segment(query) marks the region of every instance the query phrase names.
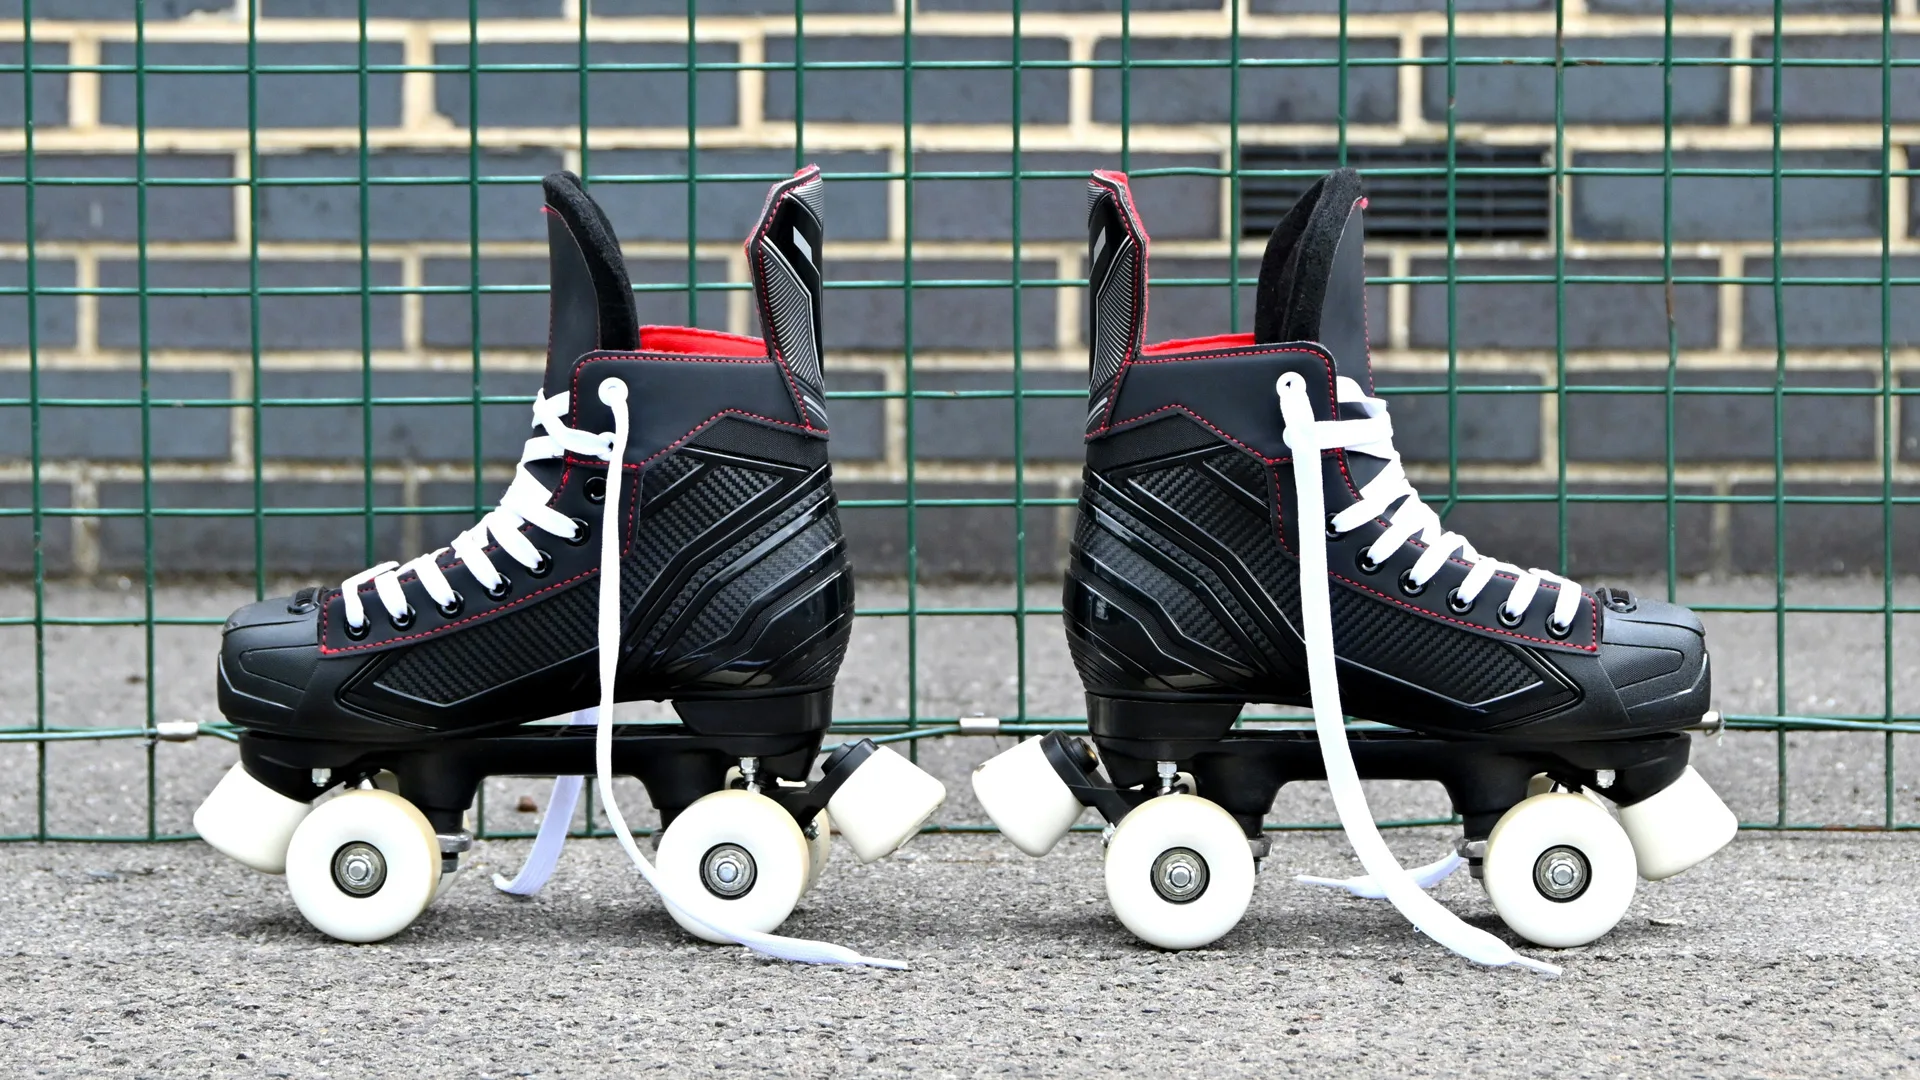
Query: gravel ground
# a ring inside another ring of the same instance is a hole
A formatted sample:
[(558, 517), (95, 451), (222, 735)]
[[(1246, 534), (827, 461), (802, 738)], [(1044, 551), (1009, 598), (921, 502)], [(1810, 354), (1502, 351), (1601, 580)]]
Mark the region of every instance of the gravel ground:
[[(687, 941), (606, 840), (575, 842), (546, 894), (528, 903), (493, 894), (483, 872), (517, 865), (525, 840), (482, 841), (457, 887), (406, 933), (384, 945), (349, 947), (321, 939), (300, 920), (279, 880), (250, 873), (197, 844), (0, 843), (0, 1032), (19, 1073), (68, 1076), (573, 1076), (735, 1070), (777, 1075), (1069, 1075), (1127, 1069), (1210, 1075), (1496, 1074), (1793, 1076), (1920, 1073), (1920, 925), (1907, 898), (1920, 886), (1920, 838), (1852, 833), (1746, 834), (1713, 861), (1672, 881), (1643, 885), (1625, 922), (1597, 945), (1558, 954), (1562, 978), (1477, 969), (1416, 936), (1389, 907), (1295, 886), (1294, 872), (1358, 873), (1337, 832), (1280, 834), (1245, 921), (1212, 948), (1171, 955), (1140, 946), (1113, 920), (1104, 900), (1096, 838), (1075, 836), (1050, 858), (1032, 861), (992, 835), (925, 835), (897, 857), (861, 868), (843, 848), (786, 928), (912, 961), (905, 973), (791, 967)], [(1889, 687), (1879, 616), (1794, 616), (1779, 660), (1772, 615), (1709, 615), (1721, 708), (1771, 713), (1784, 667), (1790, 711), (1879, 711)], [(159, 627), (150, 684), (141, 628), (53, 627), (47, 631), (49, 720), (62, 725), (114, 727), (142, 722), (149, 692), (161, 718), (212, 719), (209, 627)], [(959, 617), (922, 622), (919, 703), (926, 715), (1011, 714), (1017, 696), (1011, 619)], [(145, 831), (148, 749), (123, 741), (54, 745), (46, 756), (49, 828), (74, 835)], [(1885, 810), (1884, 737), (1798, 733), (1784, 741), (1794, 821), (1876, 823)], [(841, 716), (899, 715), (906, 708), (904, 620), (864, 620), (841, 687)], [(1738, 732), (1696, 747), (1697, 765), (1745, 820), (1772, 819), (1778, 803), (1776, 738)], [(207, 740), (153, 749), (157, 831), (184, 832), (194, 806), (233, 757), (231, 744)], [(1053, 617), (1035, 617), (1028, 636), (1029, 714), (1075, 713), (1078, 690)], [(964, 776), (1006, 740), (954, 739), (924, 747), (921, 758), (953, 792), (942, 821), (980, 821)], [(31, 632), (0, 628), (0, 727), (33, 722)], [(33, 830), (36, 819), (34, 750), (0, 746), (0, 835)], [(53, 586), (48, 610), (61, 615), (139, 614), (138, 588)], [(1898, 710), (1920, 712), (1920, 622), (1897, 621), (1891, 688)], [(250, 593), (205, 583), (161, 589), (155, 607), (166, 615), (223, 615)], [(537, 816), (513, 809), (523, 794), (544, 802), (545, 782), (500, 778), (487, 789), (490, 826), (528, 830)], [(1437, 786), (1371, 784), (1382, 818), (1444, 812)], [(1878, 604), (1877, 582), (1795, 582), (1794, 602)], [(1897, 739), (1895, 809), (1903, 821), (1920, 819), (1914, 739)], [(1690, 582), (1683, 601), (1770, 600), (1770, 581)], [(1461, 874), (1436, 894), (1472, 923), (1500, 929), (1477, 886)], [(923, 588), (923, 605), (981, 606), (1008, 602), (1005, 587)], [(1392, 832), (1402, 861), (1427, 862), (1452, 842), (1445, 829)], [(1327, 821), (1325, 793), (1311, 784), (1285, 793), (1277, 817)], [(31, 612), (28, 590), (0, 585), (0, 616)], [(900, 593), (879, 585), (862, 602), (892, 605)]]

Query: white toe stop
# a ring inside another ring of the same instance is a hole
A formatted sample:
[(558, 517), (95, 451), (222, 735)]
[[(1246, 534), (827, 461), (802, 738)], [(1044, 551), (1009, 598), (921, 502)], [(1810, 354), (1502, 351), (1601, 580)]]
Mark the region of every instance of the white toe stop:
[(1737, 818), (1691, 765), (1671, 785), (1649, 798), (1619, 809), (1619, 821), (1633, 845), (1639, 875), (1646, 880), (1660, 880), (1682, 872), (1700, 863), (1730, 842), (1738, 828)]
[(1001, 832), (1024, 853), (1037, 857), (1047, 854), (1072, 827), (1085, 809), (1050, 763), (1039, 739), (1029, 739), (977, 766), (972, 775), (972, 785), (979, 802)]
[(833, 823), (861, 863), (868, 863), (890, 854), (911, 839), (946, 799), (946, 788), (940, 781), (888, 747), (881, 747), (864, 760), (832, 796), (827, 807)]
[(312, 804), (292, 800), (268, 788), (249, 775), (240, 763), (234, 764), (194, 814), (193, 825), (201, 837), (215, 849), (252, 869), (271, 874), (285, 873), (287, 853), (294, 831), (312, 809)]

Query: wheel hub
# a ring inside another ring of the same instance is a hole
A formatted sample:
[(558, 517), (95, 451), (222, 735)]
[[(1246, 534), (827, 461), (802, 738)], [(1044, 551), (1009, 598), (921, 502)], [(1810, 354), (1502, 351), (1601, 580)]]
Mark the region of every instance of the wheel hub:
[(702, 882), (710, 893), (722, 899), (735, 899), (751, 891), (757, 874), (757, 868), (753, 858), (747, 850), (737, 844), (725, 843), (712, 847), (702, 859), (701, 870)]
[(1167, 850), (1156, 859), (1151, 869), (1151, 880), (1157, 895), (1171, 903), (1186, 904), (1198, 898), (1206, 891), (1209, 875), (1206, 860), (1191, 849), (1182, 847)]
[(355, 897), (369, 897), (380, 891), (384, 884), (387, 874), (386, 860), (378, 848), (364, 842), (356, 841), (344, 845), (337, 850), (332, 862), (332, 875), (335, 885), (345, 894)]
[(1534, 872), (1534, 883), (1540, 894), (1550, 900), (1564, 903), (1576, 899), (1585, 892), (1592, 877), (1591, 867), (1583, 852), (1567, 846), (1556, 846), (1542, 853), (1536, 861)]

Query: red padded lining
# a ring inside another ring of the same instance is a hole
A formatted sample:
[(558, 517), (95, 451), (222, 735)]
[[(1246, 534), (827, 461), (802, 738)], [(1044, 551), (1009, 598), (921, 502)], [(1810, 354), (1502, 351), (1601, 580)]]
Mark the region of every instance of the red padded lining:
[(644, 351), (698, 355), (715, 355), (763, 358), (767, 356), (766, 346), (762, 339), (696, 328), (648, 325), (640, 328), (639, 350)]
[(1144, 350), (1144, 355), (1157, 355), (1222, 348), (1245, 347), (1255, 344), (1252, 332), (1224, 334), (1173, 340), (1147, 345)]

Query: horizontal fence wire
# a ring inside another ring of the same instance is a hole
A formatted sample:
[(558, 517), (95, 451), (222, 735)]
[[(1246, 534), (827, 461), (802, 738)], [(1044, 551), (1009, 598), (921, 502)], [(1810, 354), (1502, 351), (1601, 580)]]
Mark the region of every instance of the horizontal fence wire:
[[(18, 26), (0, 25), (0, 653), (32, 686), (0, 719), (0, 751), (34, 755), (31, 823), (0, 822), (0, 840), (184, 840), (155, 809), (171, 741), (237, 733), (217, 717), (164, 715), (157, 686), (161, 631), (204, 627), (209, 651), (221, 617), (167, 609), (178, 589), (198, 587), (167, 545), (171, 528), (247, 529), (227, 578), (257, 597), (295, 576), (343, 572), (396, 556), (396, 533), (424, 520), (427, 545), (490, 507), (512, 470), (488, 411), (524, 407), (541, 348), (490, 338), (492, 305), (540, 297), (544, 282), (492, 280), (502, 260), (539, 260), (539, 238), (498, 228), (496, 198), (529, 195), (541, 175), (510, 156), (534, 149), (576, 171), (602, 196), (642, 193), (677, 229), (648, 220), (628, 256), (665, 270), (634, 286), (636, 298), (673, 320), (753, 333), (735, 238), (714, 234), (712, 208), (828, 157), (830, 189), (881, 192), (882, 222), (839, 242), (829, 233), (828, 312), (857, 308), (888, 331), (836, 350), (828, 328), (835, 409), (870, 409), (878, 433), (871, 457), (837, 462), (847, 516), (900, 514), (895, 595), (862, 603), (857, 618), (899, 623), (904, 651), (900, 715), (838, 719), (833, 731), (907, 745), (963, 733), (950, 709), (928, 709), (923, 642), (938, 648), (941, 619), (1010, 622), (1012, 688), (996, 730), (1006, 735), (1085, 729), (1085, 717), (1035, 709), (1030, 655), (1058, 634), (1051, 549), (1076, 503), (1077, 469), (1045, 429), (1084, 389), (1083, 243), (1051, 220), (1051, 195), (1087, 175), (1080, 156), (1130, 172), (1146, 201), (1153, 183), (1213, 184), (1207, 229), (1180, 231), (1156, 248), (1159, 305), (1176, 322), (1183, 305), (1215, 313), (1216, 331), (1248, 328), (1261, 231), (1246, 209), (1326, 170), (1319, 157), (1285, 168), (1264, 151), (1313, 153), (1440, 193), (1415, 233), (1375, 240), (1369, 290), (1384, 297), (1380, 390), (1401, 410), (1427, 409), (1440, 449), (1410, 460), (1426, 498), (1445, 515), (1503, 513), (1547, 531), (1561, 572), (1576, 569), (1576, 515), (1654, 511), (1664, 552), (1640, 574), (1679, 600), (1692, 573), (1742, 570), (1770, 599), (1701, 601), (1696, 611), (1770, 621), (1772, 709), (1727, 712), (1726, 728), (1772, 738), (1776, 806), (1746, 826), (1779, 829), (1916, 827), (1899, 738), (1920, 733), (1916, 702), (1900, 698), (1897, 620), (1920, 615), (1920, 597), (1896, 593), (1919, 548), (1896, 521), (1920, 504), (1920, 25), (1912, 0), (1888, 0), (1877, 14), (1789, 15), (1784, 0), (1705, 19), (1675, 9), (1610, 15), (1596, 4), (1541, 13), (1459, 11), (1455, 0), (1409, 16), (1327, 12), (1194, 12), (1178, 29), (1122, 0), (1116, 10), (927, 16), (915, 0), (867, 18), (747, 3), (738, 17), (700, 11), (631, 19), (597, 13), (593, 0), (531, 5), (500, 21), (470, 0), (463, 19), (359, 1), (344, 18), (283, 19), (238, 0), (236, 21), (174, 21), (131, 3), (125, 19), (74, 18), (62, 0), (22, 0)], [(1790, 736), (1818, 732), (1877, 738), (1881, 811), (1874, 820), (1810, 820), (1791, 813)], [(1790, 645), (1813, 618), (1875, 619), (1880, 709), (1811, 708), (1791, 690)], [(134, 831), (79, 831), (50, 794), (86, 758), (53, 750), (141, 743), (142, 822)], [(1860, 513), (1878, 554), (1852, 561), (1880, 593), (1877, 602), (1812, 602), (1796, 597), (1802, 515)], [(115, 727), (61, 715), (52, 673), (105, 634), (137, 632), (142, 670)], [(941, 588), (943, 527), (930, 514), (978, 513), (1005, 539), (1002, 601), (950, 604)], [(1463, 226), (1479, 183), (1541, 184), (1549, 207), (1545, 230), (1488, 239)], [(1571, 444), (1580, 412), (1646, 408), (1657, 413), (1644, 445), (1595, 459)], [(397, 456), (382, 442), (385, 420), (408, 409), (464, 434), (464, 448), (426, 461)], [(351, 526), (352, 567), (293, 565), (275, 547), (278, 527)], [(1641, 181), (1641, 223), (1657, 202), (1654, 231), (1581, 222), (1581, 191)], [(1632, 316), (1664, 324), (1658, 340), (1593, 344), (1584, 307), (1655, 295)], [(1003, 447), (958, 460), (942, 445), (955, 424), (939, 408), (1004, 409)], [(1717, 236), (1700, 219), (1700, 185), (1764, 185), (1748, 228)], [(1484, 299), (1517, 288), (1552, 313), (1544, 335), (1484, 333)], [(1657, 112), (1635, 121), (1608, 118), (1587, 79), (1643, 77), (1659, 81)], [(1546, 79), (1525, 85), (1551, 112), (1461, 115), (1483, 77)], [(206, 97), (244, 97), (244, 124), (181, 122), (180, 79)], [(408, 232), (381, 199), (432, 197), (458, 227), (443, 235)], [(504, 87), (566, 88), (573, 115), (522, 123)], [(138, 613), (63, 610), (73, 590), (124, 577)], [(1871, 430), (1852, 457), (1801, 434), (1831, 408)], [(1531, 458), (1486, 457), (1470, 445), (1486, 428), (1529, 424)], [(354, 446), (287, 449), (271, 433), (309, 414)], [(326, 123), (278, 123), (288, 86), (333, 94)], [(170, 199), (215, 197), (231, 226), (218, 234), (184, 228)], [(938, 216), (934, 200), (959, 185), (993, 191), (969, 204), (982, 218), (971, 233)], [(1760, 441), (1723, 459), (1686, 441), (1710, 421)], [(1789, 93), (1843, 86), (1851, 103), (1830, 116), (1797, 117)], [(122, 451), (89, 456), (63, 433), (81, 418), (116, 434)], [(510, 63), (481, 57), (517, 35), (570, 57)], [(1862, 199), (1852, 232), (1806, 216), (1817, 201)], [(266, 209), (276, 196), (338, 219), (301, 231)], [(227, 441), (194, 455), (175, 450), (177, 436), (199, 418)], [(245, 327), (209, 348), (182, 326), (235, 318)], [(438, 175), (388, 175), (395, 154), (431, 154)], [(445, 392), (389, 392), (397, 373), (442, 376)], [(240, 62), (177, 62), (182, 45), (244, 52)], [(1771, 546), (1759, 564), (1727, 553), (1737, 529)], [(589, 56), (603, 41), (657, 50), (643, 62)], [(109, 529), (137, 531), (137, 560), (105, 554)], [(1272, 95), (1326, 99), (1325, 116), (1284, 110)], [(282, 375), (332, 378), (323, 392), (275, 390)], [(1677, 99), (1717, 79), (1719, 113)], [(283, 277), (297, 263), (340, 271), (324, 284)], [(275, 174), (303, 154), (327, 155), (315, 175)], [(843, 59), (835, 51), (877, 40), (898, 54)], [(280, 63), (289, 44), (353, 50)], [(228, 175), (181, 175), (176, 163), (225, 161)], [(989, 102), (980, 117), (953, 120), (951, 98)], [(1225, 98), (1169, 120), (1168, 99)], [(1384, 111), (1364, 99), (1382, 75), (1397, 103)], [(1250, 55), (1290, 36), (1307, 55)], [(1859, 79), (1877, 77), (1878, 110), (1862, 109)], [(1682, 556), (1707, 529), (1712, 566)], [(1520, 148), (1515, 160), (1481, 165), (1480, 150)], [(428, 320), (463, 322), (462, 335), (432, 337)], [(672, 167), (634, 167), (637, 153), (669, 154)], [(186, 265), (244, 270), (209, 283)], [(1330, 821), (1272, 821), (1271, 828), (1332, 828)], [(954, 40), (998, 55), (954, 58)], [(217, 375), (194, 393), (176, 375)]]

